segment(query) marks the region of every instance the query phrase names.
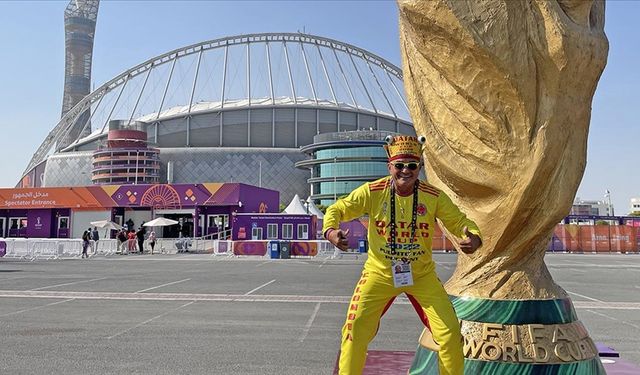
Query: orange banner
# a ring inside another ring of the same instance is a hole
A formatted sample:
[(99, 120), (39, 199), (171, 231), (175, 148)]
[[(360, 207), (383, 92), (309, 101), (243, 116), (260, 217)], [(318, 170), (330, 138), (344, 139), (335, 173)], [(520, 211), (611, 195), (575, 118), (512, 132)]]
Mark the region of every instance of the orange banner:
[[(87, 187), (61, 187), (59, 188), (28, 188), (0, 189), (0, 208), (11, 209), (59, 208), (99, 208), (106, 207), (98, 199)], [(106, 193), (101, 195), (106, 196)]]
[(557, 225), (554, 231), (554, 235), (550, 244), (549, 251), (584, 252), (601, 252), (605, 253), (612, 252), (638, 252), (637, 227), (622, 225), (571, 225)]

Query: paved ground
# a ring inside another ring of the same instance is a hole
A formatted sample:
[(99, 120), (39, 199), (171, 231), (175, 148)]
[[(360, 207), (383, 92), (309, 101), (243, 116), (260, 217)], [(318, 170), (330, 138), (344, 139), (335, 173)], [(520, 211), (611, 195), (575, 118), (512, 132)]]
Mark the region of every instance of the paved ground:
[[(339, 333), (347, 303), (364, 259), (309, 259), (271, 260), (259, 258), (218, 258), (207, 255), (176, 254), (172, 255), (120, 256), (105, 258), (26, 262), (0, 259), (0, 335), (2, 342), (0, 374), (287, 374), (295, 375), (331, 374), (339, 344)], [(570, 293), (580, 318), (588, 328), (594, 340), (612, 346), (627, 360), (640, 365), (640, 255), (584, 255), (550, 254), (545, 258), (554, 279)], [(385, 316), (378, 335), (369, 348), (373, 350), (415, 350), (421, 326), (407, 300), (399, 299)], [(455, 254), (435, 254), (441, 279), (448, 279), (455, 266)]]

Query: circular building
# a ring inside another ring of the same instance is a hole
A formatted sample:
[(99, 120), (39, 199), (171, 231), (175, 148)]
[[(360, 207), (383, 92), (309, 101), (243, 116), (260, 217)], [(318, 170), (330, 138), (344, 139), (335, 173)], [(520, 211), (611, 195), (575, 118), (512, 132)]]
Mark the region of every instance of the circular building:
[[(160, 152), (156, 155), (145, 155), (159, 162), (146, 172), (156, 177), (159, 183), (241, 182), (281, 191), (281, 202), (288, 202), (296, 194), (309, 195), (308, 172), (293, 165), (306, 159), (300, 148), (314, 143), (314, 136), (329, 133), (362, 130), (375, 130), (414, 135), (404, 95), (401, 70), (384, 59), (357, 47), (331, 39), (296, 33), (277, 33), (234, 36), (204, 42), (171, 51), (148, 60), (124, 72), (93, 91), (67, 112), (51, 131), (33, 156), (22, 178), (21, 186), (79, 186), (91, 184), (95, 171), (94, 154), (109, 144), (109, 123), (116, 119), (124, 127), (134, 124), (145, 124), (147, 142)], [(95, 177), (92, 182), (103, 183), (104, 179)]]
[(146, 130), (146, 124), (138, 121), (131, 123), (127, 123), (117, 120), (112, 120), (109, 124), (108, 140), (106, 147), (102, 147), (93, 152), (92, 183), (97, 184), (157, 184), (159, 180), (159, 150), (148, 146)]
[(301, 150), (313, 158), (296, 163), (296, 167), (309, 169), (312, 177), (308, 179), (310, 186), (311, 200), (318, 201), (323, 205), (330, 205), (339, 197), (348, 193), (365, 182), (375, 180), (384, 176), (388, 175), (387, 164), (388, 159), (384, 149), (385, 137), (394, 132), (370, 130), (353, 131), (319, 134), (314, 137), (314, 143), (303, 147)]

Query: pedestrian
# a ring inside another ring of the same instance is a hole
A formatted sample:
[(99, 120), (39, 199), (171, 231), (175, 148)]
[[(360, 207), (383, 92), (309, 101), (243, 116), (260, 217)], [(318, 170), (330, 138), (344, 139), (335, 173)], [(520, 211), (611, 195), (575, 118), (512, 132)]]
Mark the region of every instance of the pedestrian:
[(135, 234), (138, 243), (138, 247), (140, 255), (142, 255), (144, 251), (144, 248), (143, 248), (145, 237), (144, 239), (145, 231), (141, 226)]
[(82, 247), (82, 253), (81, 258), (88, 258), (87, 250), (90, 245), (90, 229), (84, 231), (82, 237), (82, 242), (83, 240)]
[(96, 256), (98, 249), (99, 234), (97, 228), (98, 227), (94, 227), (92, 231), (91, 232), (91, 238), (93, 242), (93, 248), (94, 246), (93, 253)]
[(128, 239), (126, 231), (123, 227), (118, 233), (117, 238), (119, 242), (118, 246), (118, 250), (123, 254), (129, 253), (128, 252), (126, 248), (126, 243)]
[(127, 232), (133, 231), (135, 230), (134, 225), (134, 223), (132, 219), (130, 218), (126, 221), (125, 225), (126, 225)]
[(149, 246), (150, 244), (151, 250), (151, 254), (155, 253), (154, 252), (154, 248), (156, 241), (156, 236), (155, 231), (151, 230), (148, 236)]
[(135, 246), (136, 240), (136, 235), (135, 231), (131, 230), (129, 230), (127, 236), (128, 248), (128, 252), (131, 253), (135, 251), (136, 249), (136, 244)]
[(89, 227), (86, 232), (88, 233), (89, 245), (89, 246), (91, 250), (92, 256), (94, 253), (94, 244), (92, 240), (92, 231), (91, 227)]
[(348, 308), (347, 318), (342, 330), (341, 349), (339, 363), (339, 374), (361, 374), (364, 367), (368, 344), (375, 337), (380, 319), (397, 295), (404, 293), (408, 297), (425, 326), (431, 330), (433, 337), (440, 347), (438, 355), (440, 374), (463, 374), (463, 350), (459, 323), (449, 298), (436, 274), (432, 254), (432, 239), (437, 218), (454, 235), (460, 238), (459, 247), (466, 254), (473, 253), (481, 244), (480, 232), (476, 224), (465, 216), (446, 194), (428, 183), (419, 180), (419, 173), (422, 166), (422, 145), (424, 138), (419, 139), (411, 136), (388, 136), (385, 147), (388, 157), (389, 176), (362, 185), (327, 208), (324, 218), (323, 235), (335, 246), (347, 250), (349, 230), (341, 231), (339, 224), (368, 214), (368, 257)]

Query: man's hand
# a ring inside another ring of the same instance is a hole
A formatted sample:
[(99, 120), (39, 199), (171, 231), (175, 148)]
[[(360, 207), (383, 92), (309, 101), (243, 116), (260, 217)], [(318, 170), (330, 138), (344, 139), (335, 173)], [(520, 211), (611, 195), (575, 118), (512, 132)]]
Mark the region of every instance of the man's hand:
[(327, 234), (327, 240), (331, 243), (336, 247), (345, 252), (348, 248), (348, 240), (347, 238), (349, 234), (349, 230), (344, 231), (340, 229), (335, 230), (330, 230)]
[(459, 241), (459, 245), (462, 252), (466, 254), (471, 254), (475, 252), (482, 244), (481, 238), (477, 235), (470, 232), (465, 225), (463, 231), (465, 238)]

